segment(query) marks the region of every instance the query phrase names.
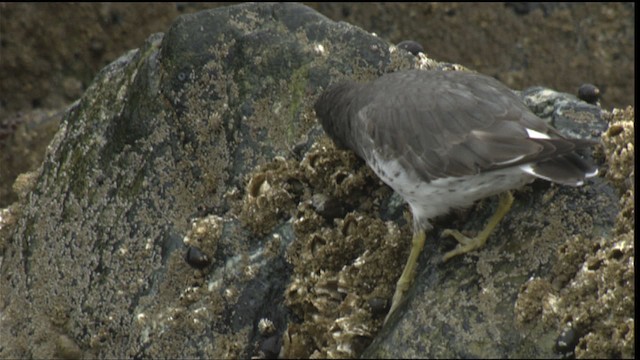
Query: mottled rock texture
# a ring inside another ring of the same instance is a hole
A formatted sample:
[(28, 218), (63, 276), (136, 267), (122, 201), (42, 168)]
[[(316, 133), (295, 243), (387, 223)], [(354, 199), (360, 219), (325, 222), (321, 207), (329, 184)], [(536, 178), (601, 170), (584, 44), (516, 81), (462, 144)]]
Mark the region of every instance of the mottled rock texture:
[[(371, 79), (383, 73), (411, 67), (459, 69), (398, 50), (381, 39), (347, 23), (336, 23), (305, 6), (293, 4), (245, 4), (180, 16), (166, 33), (152, 35), (141, 47), (125, 54), (101, 71), (79, 101), (69, 107), (39, 169), (19, 177), (13, 187), (20, 200), (0, 213), (0, 357), (174, 357), (328, 356), (345, 357), (361, 355), (400, 357), (557, 357), (556, 338), (569, 326), (577, 335), (575, 354), (583, 356), (633, 356), (633, 250), (633, 154), (633, 111), (602, 113), (597, 107), (548, 93), (524, 93), (534, 109), (574, 134), (599, 136), (609, 121), (604, 148), (594, 156), (603, 164), (603, 177), (577, 189), (536, 183), (517, 193), (514, 208), (483, 250), (442, 265), (438, 259), (454, 242), (439, 239), (439, 230), (454, 226), (470, 232), (479, 229), (492, 210), (493, 199), (439, 220), (420, 261), (420, 274), (402, 309), (380, 333), (386, 306), (407, 254), (411, 223), (401, 202), (351, 153), (335, 149), (316, 124), (311, 105), (324, 87), (340, 78)], [(573, 118), (586, 125), (569, 128)]]

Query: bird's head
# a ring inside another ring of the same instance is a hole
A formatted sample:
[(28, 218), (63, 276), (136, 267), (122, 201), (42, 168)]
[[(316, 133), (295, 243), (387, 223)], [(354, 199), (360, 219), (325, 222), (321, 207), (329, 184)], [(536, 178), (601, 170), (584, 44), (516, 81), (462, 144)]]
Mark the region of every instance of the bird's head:
[(348, 141), (351, 128), (350, 117), (350, 112), (354, 111), (351, 102), (353, 91), (356, 90), (357, 84), (350, 81), (344, 81), (329, 86), (320, 96), (316, 102), (314, 108), (317, 116), (324, 130), (339, 148), (352, 148), (352, 144)]

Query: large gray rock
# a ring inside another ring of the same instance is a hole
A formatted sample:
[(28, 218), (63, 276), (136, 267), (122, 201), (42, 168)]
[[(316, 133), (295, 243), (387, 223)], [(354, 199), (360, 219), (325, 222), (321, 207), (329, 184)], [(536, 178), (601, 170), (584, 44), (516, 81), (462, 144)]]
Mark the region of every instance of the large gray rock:
[[(336, 76), (374, 76), (411, 64), (412, 57), (404, 52), (391, 57), (388, 44), (351, 25), (331, 21), (303, 5), (246, 4), (179, 17), (166, 34), (154, 34), (140, 49), (132, 50), (102, 70), (80, 101), (69, 109), (37, 175), (35, 186), (23, 201), (15, 228), (3, 247), (2, 275), (2, 357), (96, 356), (117, 358), (141, 356), (186, 357), (245, 357), (253, 354), (258, 319), (279, 314), (279, 330), (286, 325), (282, 296), (290, 271), (281, 253), (264, 266), (273, 276), (262, 271), (258, 276), (242, 276), (242, 269), (263, 260), (252, 257), (262, 246), (263, 236), (255, 236), (228, 213), (243, 196), (247, 172), (278, 155), (286, 156), (316, 122), (311, 109), (315, 95)], [(192, 219), (217, 214), (221, 219), (209, 222), (223, 227), (217, 244), (201, 245), (214, 262), (206, 271), (193, 270), (186, 262), (183, 240), (192, 226)]]
[[(324, 87), (339, 78), (370, 79), (380, 74), (410, 67), (453, 67), (422, 58), (418, 59), (349, 24), (333, 22), (304, 6), (295, 4), (244, 4), (179, 17), (166, 34), (153, 34), (141, 48), (129, 52), (102, 70), (80, 101), (69, 109), (40, 169), (15, 186), (22, 198), (2, 230), (0, 357), (168, 357), (333, 356), (358, 356), (375, 339), (366, 354), (391, 357), (488, 356), (554, 356), (553, 341), (559, 332), (549, 331), (545, 342), (527, 335), (531, 330), (517, 322), (518, 314), (533, 311), (514, 306), (522, 286), (532, 277), (548, 274), (558, 261), (555, 249), (571, 238), (607, 234), (615, 221), (617, 196), (603, 180), (576, 190), (539, 184), (517, 195), (515, 208), (482, 251), (441, 265), (438, 259), (454, 242), (437, 240), (438, 232), (429, 235), (417, 282), (404, 305), (384, 330), (378, 334), (396, 280), (406, 259), (411, 227), (403, 216), (403, 204), (352, 153), (336, 150), (317, 127), (311, 105)], [(477, 230), (489, 216), (491, 205), (465, 216), (449, 217), (447, 225)], [(598, 122), (598, 111), (588, 113)]]

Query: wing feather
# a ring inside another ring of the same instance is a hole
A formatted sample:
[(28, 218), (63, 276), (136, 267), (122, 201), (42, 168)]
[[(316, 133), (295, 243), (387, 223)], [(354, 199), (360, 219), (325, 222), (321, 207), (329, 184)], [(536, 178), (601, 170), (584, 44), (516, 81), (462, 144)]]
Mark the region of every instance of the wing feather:
[[(399, 156), (396, 160), (409, 166), (424, 180), (429, 181), (444, 177), (470, 175), (516, 165), (543, 161), (567, 154), (579, 148), (593, 146), (592, 141), (563, 138), (543, 121), (533, 114), (515, 94), (496, 80), (485, 76), (469, 73), (432, 71), (407, 71), (388, 74), (361, 88), (357, 96), (352, 102), (357, 111), (353, 117), (352, 130), (357, 133), (356, 139), (369, 138), (373, 141), (357, 143), (355, 151), (364, 158), (375, 149), (386, 149), (382, 152)], [(530, 138), (528, 129), (548, 135), (550, 139)]]

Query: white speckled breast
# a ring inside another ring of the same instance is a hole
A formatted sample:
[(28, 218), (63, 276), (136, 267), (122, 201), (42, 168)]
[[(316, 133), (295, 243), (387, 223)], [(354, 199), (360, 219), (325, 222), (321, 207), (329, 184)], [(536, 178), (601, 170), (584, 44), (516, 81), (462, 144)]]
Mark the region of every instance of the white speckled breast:
[(426, 229), (431, 227), (428, 220), (447, 213), (453, 208), (462, 208), (470, 206), (477, 200), (509, 190), (518, 188), (534, 180), (535, 177), (525, 172), (519, 167), (512, 167), (478, 174), (470, 176), (442, 178), (429, 182), (420, 179), (413, 170), (408, 170), (402, 167), (398, 161), (383, 161), (375, 154), (371, 159), (367, 159), (367, 163), (380, 178), (404, 198), (410, 206), (414, 220), (419, 228)]

